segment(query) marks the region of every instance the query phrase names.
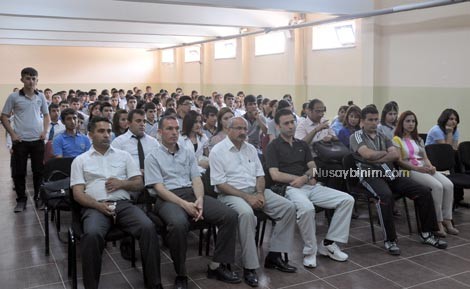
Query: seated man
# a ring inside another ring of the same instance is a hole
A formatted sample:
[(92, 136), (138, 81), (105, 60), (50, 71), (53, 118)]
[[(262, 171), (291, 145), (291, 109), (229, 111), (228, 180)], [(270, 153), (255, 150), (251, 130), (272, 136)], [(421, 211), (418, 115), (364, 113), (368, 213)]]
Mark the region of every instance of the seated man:
[(247, 138), (247, 142), (256, 147), (254, 148), (260, 149), (261, 144), (261, 140), (260, 136), (261, 132), (263, 133), (267, 133), (266, 119), (259, 113), (258, 109), (255, 96), (251, 95), (245, 96), (244, 103), (246, 108), (246, 112), (243, 117), (247, 120), (248, 125)]
[[(396, 147), (393, 146), (392, 141), (382, 134), (376, 131), (379, 120), (379, 115), (377, 109), (370, 105), (361, 110), (361, 122), (364, 127), (350, 136), (350, 147), (352, 151), (356, 153), (356, 157), (358, 161), (358, 168), (362, 170), (380, 171), (383, 177), (365, 177), (361, 179), (363, 185), (373, 194), (377, 195), (380, 199), (380, 205), (385, 233), (385, 247), (391, 255), (400, 255), (400, 250), (397, 244), (397, 237), (393, 220), (393, 205), (394, 199), (392, 193), (398, 194), (402, 194), (413, 200), (419, 214), (419, 222), (421, 226), (420, 238), (424, 244), (428, 244), (440, 249), (446, 249), (447, 243), (436, 236), (432, 233), (439, 230), (433, 201), (430, 188), (423, 186), (408, 178), (397, 176), (394, 168), (393, 163), (399, 159), (399, 153)], [(371, 176), (377, 175), (374, 172)]]
[(77, 112), (71, 108), (66, 109), (62, 110), (60, 116), (65, 126), (65, 131), (59, 134), (54, 138), (53, 143), (53, 151), (54, 157), (58, 158), (65, 157), (75, 157), (89, 150), (91, 146), (90, 141), (88, 137), (82, 134), (77, 131)]
[(355, 199), (346, 193), (323, 186), (317, 182), (313, 175), (315, 166), (308, 144), (301, 140), (294, 138), (295, 130), (295, 117), (290, 109), (281, 109), (275, 115), (274, 121), (281, 134), (268, 145), (266, 153), (267, 166), (273, 181), (287, 186), (285, 196), (294, 203), (297, 209), (297, 222), (304, 244), (303, 255), (304, 253), (303, 265), (310, 268), (316, 268), (316, 260), (317, 246), (315, 232), (315, 205), (324, 208), (335, 210), (326, 237), (320, 245), (318, 252), (337, 261), (346, 261), (348, 257), (335, 243), (335, 241), (344, 243), (348, 241), (350, 221)]
[(81, 239), (83, 276), (84, 288), (89, 289), (98, 288), (101, 266), (101, 255), (105, 244), (104, 240), (113, 223), (119, 225), (120, 229), (129, 233), (136, 237), (139, 241), (146, 284), (148, 288), (161, 288), (159, 242), (155, 226), (142, 210), (131, 203), (128, 191), (140, 191), (143, 187), (142, 177), (139, 169), (128, 152), (115, 149), (110, 146), (111, 136), (111, 124), (108, 119), (101, 117), (95, 117), (90, 123), (90, 130), (89, 134), (93, 142), (93, 147), (85, 153), (80, 155), (73, 161), (71, 171), (71, 183), (74, 198), (83, 208), (81, 212), (81, 219), (84, 234)]
[(175, 288), (187, 288), (186, 255), (188, 234), (191, 221), (195, 222), (203, 220), (218, 227), (218, 232), (213, 261), (208, 266), (208, 278), (214, 278), (229, 283), (240, 283), (241, 281), (237, 274), (231, 271), (227, 265), (234, 262), (236, 238), (234, 234), (237, 226), (237, 215), (235, 211), (225, 206), (215, 199), (204, 195), (204, 187), (199, 172), (194, 154), (188, 149), (177, 144), (179, 133), (179, 125), (176, 117), (168, 116), (161, 119), (159, 123), (159, 133), (162, 139), (162, 145), (154, 149), (145, 159), (145, 186), (151, 186), (157, 191), (156, 211), (163, 220), (167, 227), (167, 239), (170, 249), (171, 256), (177, 276), (175, 280)]
[(273, 268), (290, 273), (296, 272), (296, 268), (283, 261), (281, 257), (281, 252), (289, 252), (293, 244), (295, 225), (295, 207), (293, 203), (265, 188), (264, 172), (255, 147), (245, 141), (247, 136), (248, 124), (244, 117), (234, 117), (229, 120), (228, 127), (228, 136), (214, 147), (210, 154), (210, 173), (211, 183), (219, 194), (218, 199), (238, 212), (239, 225), (238, 230), (242, 253), (242, 264), (244, 268), (244, 278), (246, 283), (253, 287), (259, 286), (256, 270), (259, 266), (258, 254), (255, 242), (255, 232), (257, 220), (253, 210), (260, 210), (276, 221), (275, 227), (273, 227), (269, 252), (265, 260), (265, 268)]

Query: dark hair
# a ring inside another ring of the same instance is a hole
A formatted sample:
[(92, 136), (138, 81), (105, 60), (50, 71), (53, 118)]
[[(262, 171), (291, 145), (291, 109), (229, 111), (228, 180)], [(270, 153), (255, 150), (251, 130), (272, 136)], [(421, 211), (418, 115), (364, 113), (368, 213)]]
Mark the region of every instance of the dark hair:
[(92, 117), (92, 113), (94, 109), (96, 106), (100, 106), (100, 112), (101, 110), (101, 102), (97, 101), (95, 102), (90, 104), (88, 108), (89, 108), (89, 113), (91, 118)]
[(156, 107), (155, 103), (151, 102), (147, 102), (149, 103), (145, 103), (144, 107), (144, 111), (146, 112), (151, 109), (154, 110), (156, 109)]
[(278, 105), (277, 109), (279, 110), (284, 109), (288, 107), (291, 107), (291, 103), (287, 100), (285, 99), (283, 99), (278, 101)]
[(116, 138), (117, 137), (125, 132), (121, 132), (121, 129), (119, 125), (119, 121), (120, 117), (122, 114), (126, 114), (128, 113), (127, 111), (122, 109), (118, 109), (114, 115), (113, 117), (112, 126), (112, 130), (114, 133)]
[(378, 114), (378, 111), (375, 105), (368, 105), (362, 109), (361, 112), (361, 118), (362, 120), (366, 119), (367, 114)]
[(44, 93), (48, 91), (52, 92), (53, 91), (49, 88), (46, 88), (44, 91)]
[[(358, 106), (354, 105), (352, 105), (347, 108), (345, 116), (343, 122), (343, 126), (347, 128), (350, 128), (349, 122), (348, 121), (349, 115), (355, 113), (361, 118), (361, 110)], [(354, 128), (355, 130), (359, 130), (360, 128), (360, 124), (358, 123)]]
[[(275, 115), (274, 118), (275, 123), (279, 125), (280, 119), (280, 117), (288, 115), (290, 115), (294, 116), (293, 112), (289, 109), (285, 108), (278, 110)], [(295, 117), (294, 118), (295, 120)]]
[(303, 111), (308, 108), (309, 102), (304, 102), (302, 106), (301, 117), (305, 117), (306, 118), (307, 116), (305, 112)]
[(171, 119), (177, 121), (177, 118), (174, 116), (168, 115), (166, 116), (165, 116), (160, 119), (158, 123), (158, 127), (159, 129), (163, 129), (164, 127), (163, 125), (165, 120), (169, 120)]
[(228, 100), (226, 99), (230, 97), (233, 98), (234, 98), (234, 95), (231, 93), (226, 93), (224, 96), (224, 101)]
[(63, 104), (65, 104), (69, 105), (69, 101), (68, 103), (67, 100), (63, 100), (59, 102), (59, 106)]
[(129, 123), (133, 121), (133, 118), (134, 114), (138, 114), (142, 116), (145, 116), (145, 111), (141, 109), (133, 109), (135, 110), (131, 110), (128, 114), (128, 121)]
[(291, 94), (285, 94), (283, 97), (283, 99), (287, 99), (286, 98), (290, 100), (291, 101), (292, 101), (292, 97)]
[(444, 110), (439, 117), (437, 123), (438, 125), (444, 133), (444, 135), (446, 131), (445, 126), (449, 119), (452, 114), (455, 115), (457, 123), (456, 127), (454, 129), (453, 134), (454, 134), (457, 128), (457, 126), (460, 122), (459, 114), (458, 114), (456, 110), (449, 108), (448, 108)]
[(78, 102), (79, 104), (80, 100), (78, 97), (72, 97), (70, 100), (69, 104), (70, 102), (70, 104), (74, 102)]
[[(398, 114), (398, 105), (395, 101), (391, 101), (387, 103), (384, 106), (382, 111), (380, 123), (383, 125), (386, 125), (386, 121), (385, 121), (387, 113), (391, 111), (396, 111)], [(395, 120), (394, 124), (396, 127), (397, 120)]]
[(52, 109), (58, 109), (59, 107), (60, 106), (54, 103), (51, 103), (48, 108), (49, 113), (50, 113)]
[(62, 110), (60, 116), (60, 118), (64, 121), (67, 115), (77, 115), (77, 113), (74, 109), (70, 108), (69, 108)]
[(163, 116), (163, 117), (170, 116), (173, 114), (176, 114), (177, 113), (175, 109), (173, 108), (167, 108), (164, 113)]
[(208, 105), (204, 107), (203, 111), (203, 115), (207, 117), (211, 113), (215, 114), (216, 116), (218, 112), (218, 110), (215, 106), (211, 105)]
[(273, 119), (274, 115), (273, 117), (273, 108), (278, 102), (278, 100), (274, 99), (270, 101), (269, 104), (269, 108), (270, 106), (272, 110), (271, 110), (267, 116), (268, 118)]
[[(193, 110), (192, 110), (188, 112), (183, 119), (182, 129), (181, 134), (184, 136), (189, 136), (193, 128), (193, 127), (197, 120), (197, 117), (201, 117), (201, 122), (202, 120), (202, 115), (197, 112)], [(198, 132), (197, 136), (202, 136), (202, 132)]]
[(255, 96), (250, 94), (250, 95), (245, 96), (244, 100), (244, 104), (245, 106), (246, 107), (248, 103), (257, 103), (257, 100)]
[(106, 119), (108, 118), (103, 117), (99, 116), (101, 117), (94, 117), (90, 120), (88, 128), (89, 132), (93, 132), (95, 130), (97, 122), (106, 122), (110, 124), (111, 124), (110, 120)]
[(418, 120), (415, 114), (411, 111), (407, 110), (401, 114), (398, 120), (394, 133), (394, 135), (399, 137), (402, 138), (404, 133), (403, 123), (406, 117), (410, 116), (411, 114), (415, 119), (415, 126), (414, 130), (410, 133), (412, 139), (416, 141), (419, 145), (419, 140), (420, 138), (418, 132)]
[(315, 105), (315, 104), (319, 103), (323, 104), (324, 103), (320, 100), (318, 99), (314, 99), (310, 101), (308, 105), (308, 109), (313, 110), (313, 109)]
[(192, 101), (192, 98), (190, 96), (184, 95), (180, 97), (177, 102), (177, 106), (179, 107), (179, 106), (184, 104), (184, 102), (188, 100), (191, 101)]
[(112, 105), (108, 102), (102, 102), (100, 108), (100, 110), (102, 113), (105, 107), (111, 107), (112, 109)]
[(166, 105), (167, 107), (169, 102), (174, 102), (176, 105), (176, 100), (174, 98), (170, 98), (166, 100)]
[(35, 69), (31, 67), (26, 67), (21, 70), (21, 77), (23, 77), (27, 75), (30, 76), (38, 76), (38, 71)]
[(243, 94), (244, 96), (244, 92), (243, 91), (239, 91), (237, 94), (237, 96), (239, 96)]
[(135, 99), (137, 102), (137, 98), (135, 96), (131, 95), (127, 98), (127, 101)]
[(217, 125), (216, 134), (223, 130), (222, 119), (223, 115), (230, 112), (233, 116), (234, 115), (233, 111), (229, 108), (228, 107), (224, 107), (220, 109), (217, 115)]
[(340, 106), (338, 110), (338, 115), (340, 111), (344, 110), (346, 113), (346, 109), (347, 110), (349, 106), (345, 105), (341, 105), (343, 106)]

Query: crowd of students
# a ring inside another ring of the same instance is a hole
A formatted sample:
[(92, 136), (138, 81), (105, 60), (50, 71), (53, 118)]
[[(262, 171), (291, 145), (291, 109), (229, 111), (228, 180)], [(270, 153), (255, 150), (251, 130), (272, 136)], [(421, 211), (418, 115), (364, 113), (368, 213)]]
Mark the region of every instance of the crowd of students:
[[(374, 104), (361, 109), (351, 102), (339, 108), (338, 115), (331, 123), (325, 118), (326, 107), (321, 100), (315, 99), (303, 104), (300, 116), (295, 113), (291, 95), (286, 94), (280, 100), (251, 95), (213, 92), (211, 96), (203, 96), (194, 91), (188, 96), (179, 87), (173, 94), (163, 89), (155, 94), (149, 85), (143, 91), (136, 87), (126, 92), (122, 89), (103, 90), (56, 92), (46, 88), (43, 93), (37, 89), (38, 73), (34, 68), (25, 68), (21, 73), (23, 88), (12, 93), (7, 99), (2, 112), (2, 122), (10, 138), (12, 176), (17, 196), (15, 212), (19, 213), (26, 208), (25, 180), (27, 158), (31, 157), (35, 198), (37, 203), (44, 162), (50, 157), (73, 157), (71, 181), (74, 197), (83, 208), (82, 262), (85, 288), (98, 288), (104, 237), (115, 222), (138, 239), (142, 251), (145, 281), (148, 288), (161, 288), (158, 236), (152, 222), (133, 202), (146, 187), (155, 199), (155, 211), (165, 222), (167, 241), (176, 272), (175, 288), (188, 288), (185, 263), (187, 236), (191, 222), (202, 220), (217, 226), (218, 236), (213, 260), (208, 264), (207, 276), (229, 283), (245, 282), (252, 287), (259, 286), (256, 270), (260, 266), (254, 236), (257, 221), (254, 211), (260, 210), (276, 221), (264, 267), (295, 274), (296, 268), (281, 258), (281, 253), (292, 250), (295, 224), (298, 226), (303, 243), (303, 266), (315, 269), (317, 253), (343, 263), (349, 257), (338, 244), (347, 243), (354, 200), (337, 178), (319, 179), (314, 173), (314, 167), (333, 169), (312, 150), (312, 143), (340, 141), (353, 152), (360, 169), (393, 169), (396, 165), (411, 172), (409, 178), (364, 177), (361, 182), (371, 193), (379, 196), (385, 234), (384, 247), (391, 255), (399, 255), (400, 251), (393, 221), (393, 194), (402, 194), (414, 200), (420, 222), (420, 237), (423, 243), (444, 250), (447, 246), (443, 236), (460, 233), (452, 223), (453, 184), (433, 167), (425, 153), (424, 144), (447, 143), (457, 148), (459, 115), (454, 109), (445, 109), (424, 140), (418, 136), (418, 117), (409, 110), (399, 115), (398, 103), (391, 101), (384, 106), (380, 117)], [(317, 243), (315, 229), (315, 206), (334, 210), (325, 239)], [(242, 255), (243, 279), (228, 266), (235, 261), (236, 234)], [(219, 196), (215, 199), (205, 195), (201, 177), (206, 173)], [(265, 171), (280, 190), (274, 192), (265, 184)]]

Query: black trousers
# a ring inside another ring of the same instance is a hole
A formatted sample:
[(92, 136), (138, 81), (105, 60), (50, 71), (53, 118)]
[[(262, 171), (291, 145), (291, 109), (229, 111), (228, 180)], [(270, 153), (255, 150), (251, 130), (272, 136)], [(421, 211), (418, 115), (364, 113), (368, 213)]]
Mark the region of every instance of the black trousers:
[[(140, 208), (136, 207), (129, 201), (118, 201), (116, 208), (116, 223), (123, 231), (128, 232), (138, 239), (141, 251), (142, 261), (147, 287), (155, 286), (161, 283), (159, 242), (156, 229), (153, 223)], [(83, 208), (81, 218), (84, 233), (81, 238), (81, 246), (83, 277), (83, 281), (85, 289), (94, 289), (98, 288), (101, 269), (102, 253), (104, 249), (105, 241), (105, 236), (113, 224), (113, 218), (106, 216), (97, 210), (90, 208)]]
[(13, 151), (12, 160), (12, 174), (17, 195), (17, 201), (26, 201), (27, 197), (25, 191), (25, 182), (28, 157), (31, 156), (31, 166), (33, 174), (34, 194), (38, 196), (43, 174), (44, 166), (43, 162), (45, 145), (42, 140), (28, 142), (28, 141), (15, 142), (12, 147)]
[(422, 232), (429, 232), (438, 231), (438, 228), (434, 204), (430, 188), (422, 185), (408, 178), (402, 177), (401, 178), (397, 177), (392, 181), (387, 181), (382, 178), (366, 178), (365, 181), (375, 192), (380, 198), (380, 203), (386, 234), (386, 240), (394, 241), (397, 237), (393, 217), (393, 208), (394, 198), (392, 194), (399, 195), (403, 195), (414, 201), (414, 204), (417, 209)]
[[(203, 207), (203, 215), (204, 221), (210, 224), (216, 225), (218, 228), (217, 240), (213, 260), (220, 263), (234, 263), (235, 257), (236, 234), (238, 227), (238, 214), (233, 210), (214, 198), (208, 196), (204, 196)], [(187, 238), (192, 220), (183, 208), (173, 203), (157, 198), (156, 207), (156, 211), (163, 220), (167, 227), (167, 241), (174, 264), (174, 268), (178, 276), (186, 276), (186, 266)], [(189, 202), (194, 202), (196, 199), (192, 188), (183, 188), (181, 189), (172, 190), (177, 196)]]

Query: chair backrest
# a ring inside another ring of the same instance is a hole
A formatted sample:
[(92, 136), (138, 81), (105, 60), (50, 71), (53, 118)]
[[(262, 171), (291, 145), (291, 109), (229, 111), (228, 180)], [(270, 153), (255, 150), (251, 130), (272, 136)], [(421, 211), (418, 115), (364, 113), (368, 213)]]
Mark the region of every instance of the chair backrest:
[(423, 141), (425, 144), (427, 137), (427, 133), (419, 133), (418, 135)]
[(204, 191), (206, 195), (216, 198), (218, 194), (215, 191), (215, 187), (211, 185), (210, 178), (210, 168), (211, 167), (207, 168), (204, 174), (203, 173), (201, 177), (204, 187)]
[(71, 165), (73, 161), (74, 158), (53, 158), (48, 160), (45, 164), (43, 176), (44, 176), (44, 179), (48, 179), (52, 172), (56, 171), (60, 171), (64, 173), (69, 176), (70, 176), (71, 170)]
[(348, 174), (346, 178), (346, 185), (349, 192), (351, 192), (352, 188), (358, 184), (359, 183), (359, 179), (355, 173), (355, 175), (351, 175), (351, 171), (353, 171), (357, 170), (357, 166), (356, 161), (353, 154), (352, 153), (345, 156), (344, 156), (342, 161), (343, 169), (343, 170), (348, 172)]
[(452, 172), (454, 171), (455, 159), (455, 153), (451, 145), (447, 144), (433, 144), (425, 146), (426, 153), (432, 165), (435, 166), (437, 171), (444, 171), (448, 170)]
[(464, 171), (469, 171), (470, 169), (470, 141), (464, 141), (459, 144), (458, 151), (461, 163), (463, 166)]
[(44, 159), (43, 158), (44, 163), (47, 163), (48, 160), (52, 159), (54, 155), (53, 154), (53, 142), (50, 140), (46, 142), (45, 146)]

